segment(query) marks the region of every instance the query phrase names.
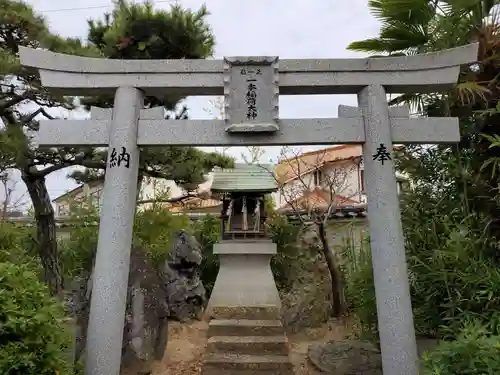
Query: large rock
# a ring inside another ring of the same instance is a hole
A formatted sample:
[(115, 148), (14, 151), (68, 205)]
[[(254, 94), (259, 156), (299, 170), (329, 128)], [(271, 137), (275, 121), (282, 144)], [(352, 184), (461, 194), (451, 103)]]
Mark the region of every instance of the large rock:
[(167, 296), (167, 302), (169, 307), (170, 319), (185, 321), (201, 316), (206, 299), (206, 292), (201, 280), (199, 270), (202, 260), (202, 254), (200, 246), (194, 237), (181, 229), (175, 236), (172, 249), (167, 260), (164, 265), (161, 274)]
[(323, 372), (328, 374), (343, 375), (382, 375), (382, 365), (380, 352), (372, 345), (368, 343), (350, 340), (344, 341), (332, 341), (325, 343), (311, 345), (308, 354), (308, 358), (313, 365)]
[(131, 370), (138, 374), (147, 374), (151, 372), (154, 361), (162, 359), (166, 348), (168, 327), (167, 322), (169, 311), (164, 289), (156, 268), (141, 250), (132, 253), (128, 291), (126, 315), (124, 327), (124, 334), (122, 367)]
[(331, 296), (332, 284), (328, 268), (318, 241), (316, 236), (312, 235), (310, 231), (303, 231), (298, 239), (298, 243), (301, 249), (299, 254), (292, 265), (294, 278), (293, 284), (289, 291), (281, 291), (282, 307), (282, 316), (283, 322), (288, 332), (293, 333), (300, 331), (305, 328), (319, 327), (326, 323), (331, 316), (332, 307)]
[[(309, 347), (308, 356), (309, 360), (313, 365), (324, 373), (338, 375), (382, 375), (382, 364), (380, 351), (371, 343), (353, 340), (347, 340), (343, 341), (332, 341), (314, 344)], [(436, 349), (439, 343), (437, 339), (417, 338), (417, 347), (419, 359), (423, 357), (424, 353), (429, 353)], [(423, 361), (420, 365), (423, 372)]]
[[(147, 257), (143, 250), (136, 247), (132, 248), (124, 329), (122, 369), (135, 374), (150, 374), (154, 360), (162, 360), (167, 342), (167, 318), (175, 319), (183, 321), (199, 316), (205, 303), (205, 291), (199, 275), (199, 269), (202, 259), (201, 250), (195, 238), (183, 231), (176, 234), (168, 259), (160, 271)], [(92, 287), (92, 272), (85, 272), (75, 278), (66, 296), (66, 304), (70, 313), (76, 319), (75, 359), (77, 360), (84, 355)]]
[[(150, 374), (154, 360), (160, 360), (163, 356), (167, 341), (167, 322), (168, 314), (167, 297), (156, 268), (141, 249), (133, 247), (131, 257), (127, 302), (124, 330), (122, 369), (132, 370), (137, 374)], [(84, 273), (75, 279), (66, 299), (68, 309), (72, 315), (76, 317), (77, 324), (76, 331), (76, 343), (75, 356), (77, 360), (84, 354), (92, 288), (92, 278), (90, 273)]]
[(90, 299), (92, 287), (92, 280), (90, 272), (84, 271), (74, 279), (69, 288), (65, 294), (65, 302), (67, 310), (70, 316), (73, 317), (75, 339), (74, 356), (75, 361), (77, 361), (82, 357), (85, 347), (86, 336), (90, 305)]

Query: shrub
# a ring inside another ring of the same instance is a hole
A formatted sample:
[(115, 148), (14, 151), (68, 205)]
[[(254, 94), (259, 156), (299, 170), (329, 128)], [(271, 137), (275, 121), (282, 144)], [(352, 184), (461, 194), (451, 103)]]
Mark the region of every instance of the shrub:
[[(430, 206), (421, 200), (415, 200), (404, 205), (403, 220), (413, 310), (417, 335), (448, 339), (454, 339), (464, 321), (478, 320), (493, 334), (500, 334), (500, 269), (494, 264), (492, 259), (484, 256), (488, 241), (478, 229), (477, 218), (471, 215), (465, 216), (462, 212), (442, 213), (438, 205)], [(376, 307), (371, 262), (368, 256), (364, 256), (358, 263), (357, 267), (346, 273), (349, 303), (359, 319), (362, 333), (377, 341)]]
[(152, 261), (158, 265), (165, 261), (173, 243), (173, 237), (175, 233), (182, 229), (188, 229), (190, 225), (190, 219), (185, 215), (180, 215), (174, 214), (169, 211), (161, 204), (154, 204), (149, 208), (141, 211), (136, 214), (134, 228), (134, 241), (137, 241), (145, 250)]
[[(300, 267), (296, 261), (299, 252), (297, 244), (297, 240), (300, 227), (292, 224), (287, 221), (285, 217), (277, 215), (273, 215), (267, 224), (272, 240), (277, 243), (277, 255), (273, 257), (271, 264), (272, 270), (279, 290), (290, 288), (296, 275), (293, 266)], [(203, 261), (201, 273), (203, 283), (209, 294), (211, 292), (217, 276), (219, 265), (219, 260), (217, 255), (213, 255), (213, 245), (220, 239), (220, 221), (217, 216), (208, 215), (203, 218), (193, 223), (191, 229), (195, 237), (201, 246), (203, 255)]]
[(201, 248), (203, 259), (201, 267), (201, 278), (207, 293), (207, 297), (209, 297), (213, 288), (217, 275), (219, 267), (219, 260), (218, 256), (213, 254), (213, 245), (220, 239), (220, 219), (213, 215), (208, 215), (192, 223), (191, 229)]
[(424, 375), (479, 375), (500, 374), (500, 336), (488, 336), (486, 329), (477, 324), (466, 326), (454, 341), (441, 343), (431, 354), (425, 354), (423, 358)]
[(70, 219), (73, 224), (69, 233), (69, 238), (59, 241), (59, 247), (61, 266), (64, 277), (70, 280), (83, 271), (91, 272), (94, 257), (96, 252), (98, 239), (98, 229), (99, 215), (96, 208), (91, 204), (79, 204), (71, 206)]
[(70, 365), (65, 359), (70, 341), (70, 337), (64, 329), (64, 310), (62, 304), (51, 298), (47, 288), (38, 278), (28, 265), (20, 265), (4, 262), (0, 264), (0, 373), (4, 375), (55, 375), (57, 370), (60, 375), (71, 374)]
[(349, 311), (354, 312), (360, 323), (358, 334), (364, 339), (374, 342), (378, 342), (378, 330), (375, 292), (373, 282), (373, 272), (369, 238), (365, 238), (358, 248), (351, 243), (345, 243), (341, 250), (342, 268), (345, 281), (346, 298)]
[[(97, 247), (99, 214), (93, 205), (81, 203), (72, 207), (70, 219), (74, 225), (71, 229), (68, 239), (60, 241), (60, 249), (61, 261), (64, 275), (70, 279), (84, 271), (91, 270)], [(159, 204), (153, 204), (151, 208), (138, 212), (135, 217), (134, 228), (134, 241), (145, 250), (150, 258), (157, 266), (164, 261), (172, 245), (173, 236), (178, 230), (188, 228), (190, 224), (189, 219), (184, 215), (174, 215)]]
[(301, 267), (298, 259), (301, 255), (299, 243), (300, 226), (289, 222), (286, 216), (278, 215), (272, 215), (267, 224), (272, 241), (277, 244), (277, 253), (272, 259), (271, 266), (277, 286), (280, 291), (286, 291), (291, 288), (297, 275), (297, 267)]
[(424, 336), (454, 339), (464, 322), (474, 320), (484, 324), (492, 334), (500, 334), (500, 269), (484, 254), (487, 242), (483, 231), (478, 230), (477, 218), (473, 216), (443, 214), (438, 207), (430, 208), (426, 206), (422, 207), (414, 203), (406, 207), (403, 215), (413, 308), (417, 333)]
[(24, 264), (29, 263), (35, 270), (39, 265), (39, 261), (34, 251), (36, 243), (34, 229), (31, 228), (8, 223), (0, 223), (0, 262), (11, 262), (17, 264)]

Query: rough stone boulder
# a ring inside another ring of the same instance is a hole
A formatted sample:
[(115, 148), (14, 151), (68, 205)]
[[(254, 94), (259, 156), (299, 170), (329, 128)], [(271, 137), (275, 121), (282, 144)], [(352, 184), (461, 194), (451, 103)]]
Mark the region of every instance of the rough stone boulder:
[[(205, 291), (199, 275), (199, 269), (202, 259), (200, 247), (192, 235), (180, 230), (176, 235), (168, 259), (159, 271), (141, 248), (133, 247), (131, 254), (126, 312), (124, 324), (122, 371), (126, 369), (128, 373), (141, 374), (150, 374), (154, 361), (162, 359), (167, 342), (167, 319), (185, 320), (199, 316), (205, 303)], [(84, 354), (92, 288), (92, 272), (84, 272), (73, 280), (73, 284), (66, 294), (66, 304), (70, 314), (75, 318), (75, 358), (77, 362)]]
[(202, 260), (202, 254), (200, 246), (194, 237), (186, 232), (182, 230), (175, 234), (172, 248), (161, 272), (161, 277), (163, 281), (167, 297), (167, 303), (169, 307), (169, 318), (181, 321), (197, 318), (201, 316), (206, 299), (206, 292), (201, 280), (199, 270)]
[(325, 373), (339, 375), (382, 375), (382, 365), (380, 352), (375, 347), (368, 343), (350, 340), (344, 341), (332, 341), (325, 343), (311, 345), (309, 348), (308, 357), (311, 363), (320, 370)]
[[(131, 257), (127, 302), (127, 306), (124, 325), (124, 331), (122, 369), (132, 370), (137, 374), (150, 374), (154, 360), (160, 360), (163, 356), (167, 341), (167, 326), (168, 310), (167, 299), (162, 280), (159, 276), (156, 268), (141, 249), (133, 247)], [(84, 273), (75, 279), (66, 299), (67, 306), (70, 312), (77, 320), (75, 354), (77, 360), (84, 354), (92, 285), (92, 278), (90, 273)]]
[(292, 287), (286, 291), (281, 291), (282, 307), (282, 316), (283, 322), (288, 332), (293, 333), (300, 331), (305, 328), (318, 327), (327, 322), (331, 315), (332, 302), (331, 301), (332, 289), (331, 278), (318, 241), (309, 231), (304, 231), (301, 235), (298, 240), (300, 251), (293, 265), (293, 270), (291, 273), (294, 279)]

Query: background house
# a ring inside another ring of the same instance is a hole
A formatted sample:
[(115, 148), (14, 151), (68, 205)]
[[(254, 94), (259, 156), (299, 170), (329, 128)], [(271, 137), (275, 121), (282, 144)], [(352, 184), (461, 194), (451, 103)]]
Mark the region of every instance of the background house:
[[(358, 145), (341, 145), (300, 154), (294, 157), (281, 160), (276, 169), (276, 175), (281, 189), (272, 195), (279, 211), (286, 211), (291, 209), (295, 206), (320, 205), (350, 206), (358, 206), (366, 203), (365, 181), (364, 174), (364, 165), (362, 159), (362, 147)], [(407, 180), (403, 175), (397, 175), (398, 187), (398, 192), (402, 190)]]
[[(83, 184), (74, 189), (69, 191), (53, 200), (55, 208), (56, 217), (61, 218), (65, 218), (69, 217), (71, 210), (71, 205), (80, 202), (91, 202), (99, 211), (102, 207), (103, 199), (103, 193), (104, 181), (98, 181)], [(169, 180), (150, 178), (145, 178), (140, 188), (139, 201), (147, 202), (138, 205), (138, 210), (146, 209), (152, 205), (154, 200), (164, 198), (176, 198), (184, 195), (187, 193), (173, 181)], [(164, 206), (170, 206), (168, 203)], [(178, 210), (174, 207), (174, 211)], [(203, 189), (204, 183), (201, 187)]]
[[(362, 160), (362, 147), (358, 145), (340, 145), (324, 149), (305, 153), (290, 158), (281, 160), (275, 167), (274, 172), (280, 188), (278, 192), (272, 194), (275, 206), (280, 211), (285, 212), (291, 210), (293, 206), (322, 205), (328, 205), (335, 199), (334, 206), (345, 207), (356, 207), (363, 206), (366, 202), (364, 171), (364, 166)], [(102, 207), (102, 196), (103, 182), (92, 182), (78, 187), (60, 196), (53, 200), (57, 217), (62, 218), (69, 216), (71, 202), (89, 200), (98, 208)], [(197, 190), (204, 193), (199, 197), (193, 197), (178, 203), (165, 203), (165, 208), (175, 212), (185, 212), (216, 213), (220, 204), (218, 200), (210, 198), (208, 193), (212, 182), (213, 173), (206, 175), (207, 179)], [(176, 198), (186, 195), (185, 191), (173, 181), (153, 178), (145, 178), (141, 187), (139, 200), (148, 202), (139, 205), (138, 209), (144, 209), (150, 207), (152, 200), (164, 198), (167, 193), (169, 198)], [(398, 174), (398, 190), (402, 190), (407, 179)]]
[[(297, 217), (297, 208), (306, 209), (312, 207), (326, 209), (330, 206), (334, 207), (328, 226), (329, 240), (334, 246), (343, 244), (350, 240), (354, 246), (359, 246), (367, 234), (365, 181), (362, 157), (362, 147), (358, 145), (340, 145), (306, 153), (282, 160), (276, 166), (261, 166), (269, 169), (278, 182), (279, 190), (272, 194), (276, 209), (280, 212), (288, 215), (292, 220)], [(195, 218), (207, 214), (220, 214), (221, 201), (211, 197), (209, 193), (213, 178), (213, 173), (209, 173), (205, 183), (198, 188), (199, 196), (172, 203), (164, 203), (164, 208), (173, 212), (187, 214)], [(82, 185), (54, 199), (56, 215), (59, 221), (69, 217), (72, 202), (89, 200), (98, 208), (102, 207), (102, 198), (103, 182), (95, 182)], [(138, 205), (138, 210), (144, 209), (150, 206), (152, 200), (164, 198), (167, 191), (169, 199), (183, 196), (187, 193), (173, 181), (150, 178), (145, 178), (141, 188), (139, 201), (147, 201)], [(398, 189), (400, 192), (408, 182), (404, 176), (397, 175)]]
[[(368, 224), (366, 216), (366, 197), (364, 171), (364, 166), (362, 158), (362, 145), (340, 145), (328, 148), (301, 154), (294, 157), (281, 160), (275, 169), (280, 188), (273, 196), (278, 212), (286, 214), (292, 218), (301, 212), (305, 213), (310, 209), (316, 209), (326, 214), (331, 208), (331, 214), (328, 219), (327, 231), (329, 243), (334, 247), (345, 245), (348, 241), (351, 246), (359, 247), (368, 236)], [(402, 191), (408, 182), (404, 176), (397, 174), (398, 192)]]

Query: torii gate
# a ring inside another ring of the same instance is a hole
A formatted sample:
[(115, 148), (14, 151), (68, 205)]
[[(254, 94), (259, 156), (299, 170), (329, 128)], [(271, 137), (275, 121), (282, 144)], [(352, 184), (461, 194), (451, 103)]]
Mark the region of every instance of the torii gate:
[[(93, 109), (91, 120), (54, 120), (41, 122), (36, 143), (45, 146), (108, 146), (109, 150), (106, 174), (87, 341), (86, 375), (119, 375), (133, 222), (136, 201), (139, 147), (170, 146), (317, 145), (346, 144), (362, 144), (367, 192), (369, 225), (383, 369), (385, 375), (416, 375), (418, 371), (416, 343), (394, 166), (391, 154), (393, 143), (410, 144), (452, 143), (459, 141), (458, 119), (452, 118), (409, 118), (408, 108), (388, 108), (386, 93), (422, 93), (444, 91), (456, 84), (460, 66), (476, 62), (477, 43), (440, 52), (406, 57), (354, 59), (289, 59), (278, 61), (278, 57), (237, 57), (220, 60), (115, 60), (78, 57), (20, 47), (21, 64), (39, 69), (42, 83), (47, 89), (68, 95), (88, 95), (115, 94), (114, 109)], [(158, 109), (142, 110), (144, 95), (224, 95), (226, 120), (165, 120)], [(359, 108), (339, 106), (339, 118), (323, 119), (280, 119), (278, 115), (278, 94), (358, 94)]]

